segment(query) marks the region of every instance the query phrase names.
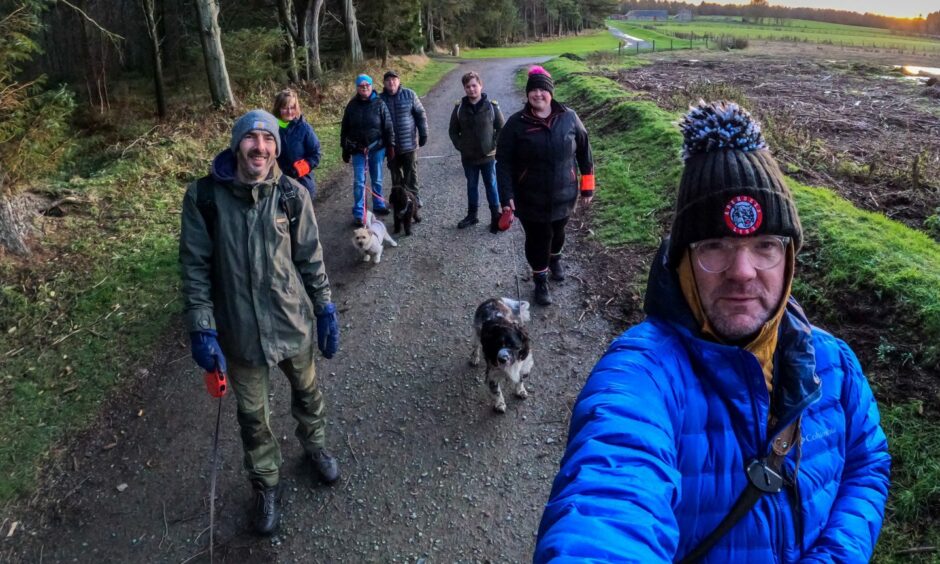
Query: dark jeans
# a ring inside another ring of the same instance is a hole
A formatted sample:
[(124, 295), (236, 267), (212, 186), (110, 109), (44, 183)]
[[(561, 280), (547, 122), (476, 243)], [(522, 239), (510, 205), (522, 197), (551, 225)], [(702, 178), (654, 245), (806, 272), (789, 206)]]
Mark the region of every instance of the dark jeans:
[(410, 192), (416, 195), (418, 194), (416, 151), (412, 151), (406, 153), (396, 154), (395, 159), (389, 160), (388, 165), (391, 173), (392, 183), (392, 187), (400, 185), (403, 186)]
[(486, 192), (487, 202), (491, 208), (499, 208), (499, 199), (496, 181), (496, 175), (495, 160), (477, 165), (473, 164), (463, 164), (467, 184), (468, 210), (476, 210), (479, 205), (479, 182), (480, 176), (482, 176)]
[(525, 245), (525, 255), (533, 272), (541, 272), (549, 268), (550, 256), (560, 254), (564, 246), (565, 238), (565, 227), (568, 221), (568, 217), (550, 222), (535, 222), (519, 219), (526, 234)]

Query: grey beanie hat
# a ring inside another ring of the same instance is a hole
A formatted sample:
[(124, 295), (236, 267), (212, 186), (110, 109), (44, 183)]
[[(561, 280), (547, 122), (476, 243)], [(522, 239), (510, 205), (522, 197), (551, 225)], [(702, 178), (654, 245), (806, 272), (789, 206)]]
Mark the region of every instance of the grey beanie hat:
[(269, 132), (275, 138), (276, 144), (276, 156), (279, 156), (281, 151), (281, 142), (278, 122), (274, 116), (265, 110), (259, 109), (254, 109), (240, 117), (233, 125), (230, 148), (233, 153), (237, 153), (240, 142), (246, 133), (253, 130), (260, 130)]

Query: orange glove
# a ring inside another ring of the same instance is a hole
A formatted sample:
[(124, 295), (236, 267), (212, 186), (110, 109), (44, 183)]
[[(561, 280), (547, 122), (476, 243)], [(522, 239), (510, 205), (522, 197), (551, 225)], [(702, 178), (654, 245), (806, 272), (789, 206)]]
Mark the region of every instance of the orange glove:
[(311, 169), (308, 163), (305, 159), (299, 159), (294, 162), (292, 166), (296, 172), (298, 177), (305, 176), (310, 173)]
[(580, 187), (581, 197), (592, 197), (595, 187), (595, 178), (593, 173), (591, 174), (586, 174), (581, 176)]

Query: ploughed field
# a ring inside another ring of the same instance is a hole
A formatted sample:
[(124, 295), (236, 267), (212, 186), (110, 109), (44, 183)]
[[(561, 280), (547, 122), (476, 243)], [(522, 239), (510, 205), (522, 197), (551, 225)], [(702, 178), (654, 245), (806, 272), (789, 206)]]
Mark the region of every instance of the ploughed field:
[[(940, 239), (940, 82), (929, 85), (926, 78), (905, 77), (900, 70), (882, 60), (874, 62), (807, 57), (804, 53), (783, 52), (738, 54), (698, 52), (692, 60), (688, 54), (666, 54), (647, 65), (618, 71), (615, 78), (625, 87), (669, 110), (680, 110), (700, 99), (733, 99), (748, 108), (763, 123), (768, 142), (788, 175), (807, 183), (832, 189), (861, 209), (879, 212)], [(842, 50), (828, 50), (822, 56), (840, 56)]]

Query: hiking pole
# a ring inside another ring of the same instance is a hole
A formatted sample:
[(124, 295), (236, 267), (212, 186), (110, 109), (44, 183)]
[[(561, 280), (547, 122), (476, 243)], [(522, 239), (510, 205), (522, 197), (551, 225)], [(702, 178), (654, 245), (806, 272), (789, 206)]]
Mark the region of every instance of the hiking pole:
[(205, 374), (205, 381), (208, 393), (214, 398), (218, 398), (218, 406), (211, 460), (210, 485), (210, 513), (209, 536), (209, 546), (210, 564), (214, 558), (214, 532), (215, 498), (218, 470), (218, 460), (220, 423), (223, 397), (227, 391), (228, 384), (225, 372), (219, 369), (218, 364), (216, 369)]

